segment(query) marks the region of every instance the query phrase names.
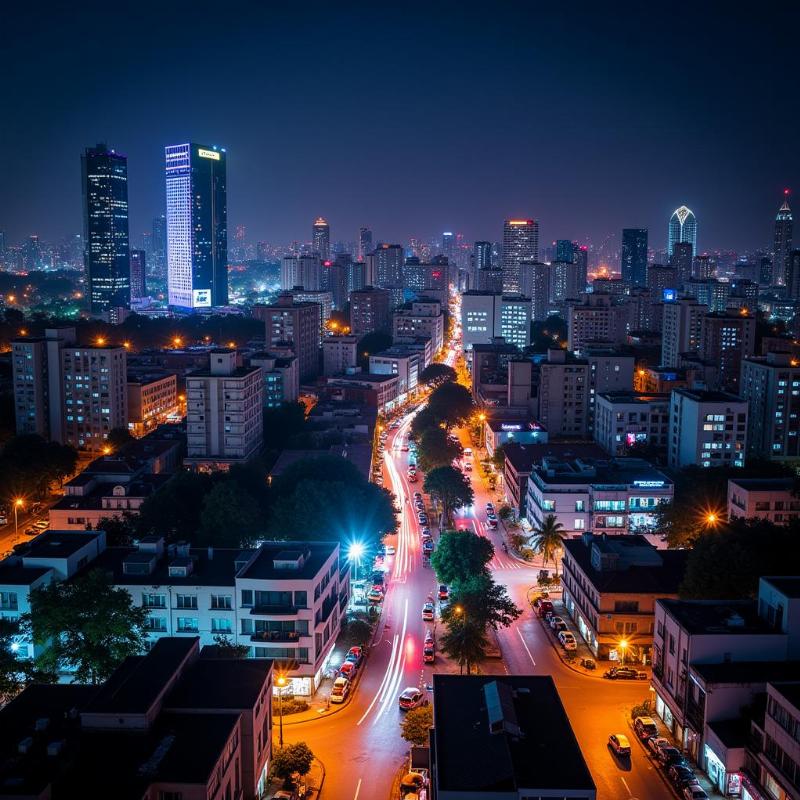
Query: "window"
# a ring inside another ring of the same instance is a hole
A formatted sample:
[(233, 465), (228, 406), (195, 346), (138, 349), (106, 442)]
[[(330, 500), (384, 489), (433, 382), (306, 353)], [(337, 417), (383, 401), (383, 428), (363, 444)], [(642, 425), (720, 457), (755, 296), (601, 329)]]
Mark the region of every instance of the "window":
[(219, 610), (224, 609), (230, 610), (232, 607), (232, 597), (229, 595), (211, 595), (211, 609)]
[(176, 607), (179, 609), (197, 609), (198, 607), (196, 595), (176, 595)]
[(158, 594), (150, 594), (146, 593), (142, 595), (142, 606), (145, 608), (166, 608), (166, 596)]
[(183, 800), (183, 793), (180, 791), (159, 791), (158, 800)]
[(585, 520), (581, 518), (579, 518), (574, 520), (574, 529), (577, 530), (584, 530), (585, 528)]
[(630, 601), (616, 600), (614, 607), (615, 612), (626, 613), (638, 613), (639, 609), (639, 601)]
[(253, 607), (253, 590), (242, 590), (241, 595), (241, 605), (244, 607)]
[(543, 498), (542, 505), (543, 510), (548, 511), (555, 511), (555, 500), (544, 500)]
[(307, 608), (308, 604), (306, 591), (294, 591), (294, 603), (295, 607), (300, 608)]
[(219, 633), (232, 633), (232, 624), (230, 619), (222, 618), (212, 618), (211, 623), (212, 632)]
[(178, 632), (198, 632), (198, 622), (197, 618), (177, 617), (177, 628)]
[(583, 500), (577, 500), (575, 503), (575, 511), (578, 512), (584, 512), (585, 510), (585, 501)]
[(166, 632), (167, 628), (166, 619), (162, 617), (155, 617), (151, 616), (146, 620), (145, 629), (149, 632)]
[(14, 611), (18, 610), (18, 600), (16, 592), (0, 592), (0, 609), (7, 611)]

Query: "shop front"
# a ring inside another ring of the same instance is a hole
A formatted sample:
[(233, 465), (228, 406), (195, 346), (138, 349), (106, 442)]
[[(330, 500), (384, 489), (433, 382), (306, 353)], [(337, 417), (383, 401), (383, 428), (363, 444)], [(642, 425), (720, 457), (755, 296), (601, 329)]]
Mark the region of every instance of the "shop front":
[(706, 739), (703, 749), (703, 758), (701, 763), (711, 781), (719, 792), (727, 797), (742, 797), (743, 791), (742, 775), (745, 763), (745, 755), (748, 732), (746, 724), (740, 720), (732, 720), (706, 724)]

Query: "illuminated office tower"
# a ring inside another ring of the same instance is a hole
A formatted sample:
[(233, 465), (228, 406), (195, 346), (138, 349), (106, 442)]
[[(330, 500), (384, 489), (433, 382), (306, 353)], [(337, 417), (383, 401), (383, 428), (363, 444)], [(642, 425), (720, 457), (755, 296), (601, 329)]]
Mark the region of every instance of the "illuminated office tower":
[(487, 241), (476, 241), (474, 245), (469, 285), (469, 289), (474, 289), (478, 288), (478, 277), (481, 269), (490, 269), (492, 266), (492, 243)]
[(131, 249), (130, 252), (130, 290), (132, 299), (140, 299), (146, 297), (146, 251), (137, 249)]
[(170, 307), (187, 312), (228, 304), (227, 246), (226, 150), (190, 143), (165, 147), (168, 269), (168, 297)]
[(456, 246), (456, 237), (454, 233), (450, 231), (447, 231), (442, 233), (442, 245), (441, 254), (447, 257), (450, 261), (454, 261)]
[(777, 214), (775, 222), (774, 241), (774, 252), (772, 278), (772, 285), (788, 285), (788, 279), (789, 255), (792, 248), (793, 218), (788, 202), (788, 190), (784, 191), (784, 201)]
[(372, 231), (368, 228), (362, 226), (359, 230), (358, 249), (357, 257), (359, 262), (364, 262), (368, 254), (372, 252), (373, 248), (373, 238)]
[(520, 292), (520, 263), (524, 261), (538, 262), (538, 240), (539, 236), (538, 223), (531, 219), (512, 219), (505, 221), (504, 226), (502, 267), (503, 273), (503, 291), (508, 292)]
[(571, 263), (574, 261), (574, 246), (571, 240), (556, 240), (556, 251), (555, 260), (560, 262)]
[(392, 307), (402, 304), (404, 300), (404, 274), (403, 270), (405, 260), (402, 246), (398, 244), (381, 244), (374, 252), (374, 273), (375, 285), (380, 288), (389, 289)]
[(693, 212), (687, 206), (681, 206), (673, 212), (669, 222), (668, 231), (668, 256), (672, 257), (675, 245), (680, 242), (687, 242), (691, 244), (692, 248), (691, 254), (693, 258), (697, 251), (697, 221)]
[(151, 251), (150, 267), (152, 274), (162, 279), (166, 279), (167, 253), (167, 236), (166, 219), (165, 215), (157, 215), (152, 222)]
[(622, 237), (621, 273), (623, 281), (634, 286), (645, 286), (647, 282), (647, 266), (648, 232), (646, 228), (638, 229), (623, 229)]
[(323, 217), (318, 217), (314, 222), (312, 230), (313, 252), (318, 255), (321, 261), (325, 261), (330, 259), (330, 227), (327, 221)]
[(111, 322), (121, 321), (120, 310), (130, 309), (130, 281), (127, 164), (127, 157), (108, 149), (104, 143), (92, 148), (87, 148), (81, 158), (84, 220), (84, 257), (91, 314)]

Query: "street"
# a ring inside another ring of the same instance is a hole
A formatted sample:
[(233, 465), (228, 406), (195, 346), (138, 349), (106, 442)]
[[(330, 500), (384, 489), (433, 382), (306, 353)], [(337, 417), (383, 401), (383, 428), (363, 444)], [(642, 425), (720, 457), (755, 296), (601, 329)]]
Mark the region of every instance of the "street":
[[(387, 438), (385, 452), (385, 485), (394, 491), (402, 510), (395, 555), (387, 559), (391, 574), (376, 640), (351, 703), (339, 713), (302, 724), (285, 726), (286, 741), (306, 741), (326, 766), (325, 796), (336, 798), (388, 798), (394, 777), (406, 757), (408, 745), (400, 736), (401, 713), (396, 702), (399, 694), (407, 686), (423, 687), (430, 683), (433, 670), (453, 669), (438, 655), (434, 665), (422, 664), (422, 643), (428, 623), (421, 621), (421, 607), (437, 584), (432, 570), (422, 565), (419, 529), (409, 499), (422, 483), (407, 483), (408, 454), (399, 449), (410, 428), (411, 415)], [(473, 471), (474, 506), (457, 514), (456, 527), (470, 527), (493, 542), (496, 552), (490, 566), (496, 581), (504, 585), (523, 613), (519, 620), (498, 634), (503, 660), (485, 663), (484, 668), (514, 674), (552, 674), (602, 800), (625, 798), (664, 800), (674, 797), (635, 741), (630, 764), (619, 763), (605, 745), (609, 734), (617, 731), (633, 736), (628, 725), (630, 707), (644, 700), (649, 692), (645, 683), (613, 682), (575, 672), (562, 662), (525, 598), (541, 564), (525, 564), (501, 550), (502, 532), (487, 530), (484, 509), (487, 501), (497, 502)]]

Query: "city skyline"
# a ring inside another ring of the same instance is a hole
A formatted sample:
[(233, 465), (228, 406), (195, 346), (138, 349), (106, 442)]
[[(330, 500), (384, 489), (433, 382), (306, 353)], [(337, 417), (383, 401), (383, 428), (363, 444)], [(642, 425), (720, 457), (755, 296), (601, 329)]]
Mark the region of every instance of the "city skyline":
[[(573, 10), (574, 17), (517, 5), (512, 26), (508, 14), (490, 14), (478, 6), (440, 6), (425, 13), (425, 35), (417, 35), (416, 8), (374, 9), (355, 4), (340, 10), (316, 5), (302, 22), (286, 9), (233, 9), (229, 41), (218, 41), (215, 15), (181, 15), (155, 26), (112, 9), (101, 20), (122, 30), (117, 55), (122, 91), (108, 96), (88, 68), (99, 46), (90, 35), (100, 23), (85, 8), (39, 29), (36, 49), (27, 40), (26, 9), (13, 9), (7, 58), (18, 67), (3, 90), (17, 113), (4, 129), (0, 169), (13, 193), (0, 193), (0, 227), (13, 242), (34, 233), (53, 240), (80, 229), (79, 153), (100, 138), (129, 157), (131, 235), (136, 238), (164, 208), (161, 154), (169, 142), (193, 139), (226, 147), (229, 155), (229, 215), (234, 225), (245, 225), (253, 240), (306, 241), (310, 224), (320, 214), (330, 221), (332, 239), (356, 240), (359, 227), (370, 227), (377, 241), (399, 241), (454, 230), (471, 240), (500, 240), (503, 218), (528, 217), (538, 220), (543, 239), (601, 240), (628, 227), (649, 228), (652, 248), (663, 249), (669, 213), (686, 203), (702, 222), (702, 250), (770, 248), (772, 222), (783, 188), (800, 185), (800, 170), (788, 138), (764, 124), (773, 96), (791, 93), (791, 77), (779, 64), (795, 9), (745, 20), (738, 11), (698, 10), (692, 31), (676, 31), (667, 23), (667, 9), (611, 15), (590, 8)], [(721, 41), (738, 34), (746, 22), (749, 44), (761, 57), (747, 65), (732, 52), (713, 60), (702, 58), (695, 38), (711, 28)], [(173, 82), (185, 46), (171, 38), (179, 18), (193, 49), (219, 46), (220, 58), (196, 76)], [(566, 30), (579, 57), (572, 66), (554, 72), (550, 62)], [(432, 42), (444, 57), (483, 48), (489, 59), (442, 58), (431, 76), (424, 55)], [(487, 110), (482, 126), (465, 124), (465, 109), (482, 104)], [(676, 67), (693, 78), (689, 97), (672, 80)], [(223, 113), (208, 114), (208, 91), (222, 93)], [(59, 128), (36, 124), (44, 110), (59, 112)], [(402, 60), (382, 46), (392, 36), (405, 47)], [(86, 33), (85, 53), (75, 57), (70, 38)], [(310, 56), (304, 64), (288, 57), (301, 42)], [(522, 97), (514, 90), (522, 77), (534, 87)], [(392, 192), (368, 191), (390, 176)], [(359, 30), (386, 30), (390, 37), (360, 36)], [(33, 163), (18, 157), (21, 151), (41, 153)], [(677, 116), (668, 110), (679, 101), (685, 113)], [(747, 97), (749, 113), (741, 115), (740, 98)]]

